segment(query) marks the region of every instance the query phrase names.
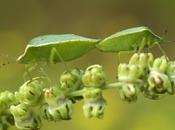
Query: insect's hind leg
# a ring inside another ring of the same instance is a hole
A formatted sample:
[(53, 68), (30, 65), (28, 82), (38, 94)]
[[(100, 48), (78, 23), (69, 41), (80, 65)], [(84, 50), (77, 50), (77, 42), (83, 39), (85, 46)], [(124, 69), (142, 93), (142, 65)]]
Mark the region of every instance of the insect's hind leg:
[(169, 62), (169, 58), (164, 50), (158, 42), (154, 43), (156, 44), (161, 52), (166, 58)]
[(32, 77), (31, 73), (33, 69), (33, 66), (32, 66), (28, 64), (26, 64), (25, 67), (25, 71), (23, 75), (23, 77), (24, 81), (28, 81), (28, 77), (30, 81), (32, 81)]
[(146, 44), (145, 45), (146, 41), (146, 39), (147, 38), (143, 37), (140, 44), (136, 49), (137, 54), (138, 53), (141, 53), (144, 48)]
[(49, 59), (49, 61), (51, 64), (55, 64), (56, 63), (55, 58), (59, 58), (59, 59), (64, 65), (67, 71), (68, 69), (68, 67), (61, 55), (56, 48), (52, 48), (51, 51)]

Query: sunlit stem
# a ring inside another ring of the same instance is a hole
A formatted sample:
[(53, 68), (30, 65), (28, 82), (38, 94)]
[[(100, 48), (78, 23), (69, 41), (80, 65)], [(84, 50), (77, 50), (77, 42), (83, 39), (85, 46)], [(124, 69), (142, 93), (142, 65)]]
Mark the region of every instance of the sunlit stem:
[(85, 91), (83, 88), (82, 90), (78, 90), (70, 93), (66, 96), (70, 98), (73, 97), (83, 96), (83, 95)]
[(122, 86), (122, 83), (120, 82), (114, 82), (116, 83), (111, 83), (106, 85), (103, 89), (107, 89), (118, 88)]
[[(80, 89), (82, 90), (79, 90), (72, 92), (67, 95), (67, 97), (71, 98), (72, 97), (83, 96), (83, 94), (84, 94), (86, 90), (84, 89)], [(123, 84), (119, 82), (114, 82), (116, 83), (111, 83), (106, 85), (106, 86), (102, 88), (103, 90), (115, 88), (118, 88)]]

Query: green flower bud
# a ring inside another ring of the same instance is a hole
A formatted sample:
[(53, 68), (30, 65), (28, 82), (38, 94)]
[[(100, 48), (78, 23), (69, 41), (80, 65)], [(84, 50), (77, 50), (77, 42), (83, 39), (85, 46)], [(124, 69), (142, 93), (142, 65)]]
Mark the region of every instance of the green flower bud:
[(163, 93), (168, 92), (166, 91), (172, 87), (171, 84), (171, 83), (168, 76), (166, 74), (155, 71), (152, 70), (150, 73), (149, 78), (148, 76), (148, 81), (149, 87), (148, 85), (148, 90), (153, 90), (157, 93), (161, 93), (159, 94)]
[(120, 88), (119, 90), (121, 99), (128, 102), (134, 102), (138, 99), (137, 98), (139, 91), (139, 86), (137, 84), (127, 83), (123, 83), (123, 84)]
[(91, 99), (86, 101), (83, 107), (84, 114), (86, 118), (96, 117), (100, 119), (103, 118), (104, 114), (104, 112), (106, 105), (106, 101), (102, 98), (97, 98), (95, 99)]
[(65, 96), (63, 92), (60, 88), (56, 87), (51, 87), (53, 88), (49, 88), (45, 89), (44, 97), (46, 102), (50, 105), (53, 106), (57, 106), (58, 105), (57, 100), (60, 98), (65, 98)]
[(13, 115), (9, 112), (7, 113), (3, 113), (5, 114), (1, 115), (1, 119), (3, 123), (9, 125), (7, 126), (14, 125), (14, 119)]
[(159, 94), (155, 93), (154, 90), (148, 90), (148, 88), (145, 88), (143, 92), (143, 95), (147, 98), (154, 100), (155, 100), (159, 99)]
[(16, 98), (20, 101), (18, 102), (31, 106), (37, 105), (39, 102), (40, 104), (40, 102), (43, 97), (43, 82), (38, 80), (31, 80), (33, 81), (29, 81), (25, 82), (20, 88), (18, 93), (17, 91), (15, 94)]
[(3, 91), (5, 92), (1, 92), (0, 95), (0, 109), (1, 107), (0, 112), (2, 112), (7, 111), (10, 106), (17, 103), (17, 100), (13, 93), (8, 91)]
[(49, 109), (49, 104), (48, 103), (44, 103), (40, 108), (40, 114), (42, 118), (49, 121), (53, 121), (54, 119), (52, 115), (50, 114)]
[(169, 65), (166, 57), (162, 56), (161, 58), (156, 58), (153, 63), (153, 67), (152, 65), (151, 70), (153, 70), (163, 73), (165, 73), (168, 67), (168, 65)]
[(8, 125), (3, 123), (3, 122), (0, 121), (0, 130), (8, 130), (9, 126)]
[(102, 94), (102, 90), (100, 88), (96, 88), (90, 87), (92, 88), (84, 88), (84, 92), (83, 97), (85, 102), (83, 108), (85, 117), (89, 118), (93, 117), (102, 118), (104, 114), (104, 110), (106, 106), (106, 102), (103, 97)]
[(166, 73), (171, 77), (175, 79), (175, 62), (171, 61), (173, 62), (169, 62), (168, 69), (167, 67)]
[(57, 100), (58, 105), (56, 106), (49, 106), (48, 110), (50, 114), (53, 118), (55, 121), (62, 119), (63, 120), (67, 120), (71, 119), (72, 111), (72, 104), (71, 100), (65, 98), (61, 99), (61, 98)]
[(134, 64), (139, 65), (144, 69), (149, 68), (152, 64), (154, 59), (152, 53), (135, 53), (130, 59), (129, 64)]
[(119, 64), (118, 71), (118, 80), (121, 81), (135, 81), (141, 77), (142, 75), (143, 77), (144, 72), (143, 74), (143, 70), (140, 66), (136, 65), (124, 64)]
[(168, 67), (166, 73), (168, 76), (171, 82), (172, 87), (168, 89), (168, 93), (170, 94), (174, 94), (175, 92), (175, 62), (170, 62)]
[(45, 100), (48, 105), (46, 105), (41, 109), (46, 110), (46, 109), (48, 110), (44, 112), (45, 114), (45, 116), (44, 117), (49, 120), (53, 120), (56, 121), (61, 120), (59, 119), (66, 120), (71, 119), (72, 109), (72, 101), (66, 98), (63, 94), (58, 94), (62, 92), (58, 90), (57, 89), (57, 92), (55, 92), (53, 88), (46, 90), (45, 93)]
[(39, 129), (41, 126), (41, 120), (39, 116), (34, 114), (31, 110), (29, 110), (27, 106), (24, 104), (20, 104), (16, 106), (14, 106), (14, 105), (10, 107), (10, 111), (14, 117), (15, 121), (15, 124), (17, 128), (22, 129), (30, 130), (31, 129)]
[(2, 114), (1, 113), (0, 122), (0, 130), (6, 130), (12, 125), (14, 125), (14, 119), (11, 113), (7, 112), (6, 112)]
[(81, 88), (82, 84), (82, 79), (83, 71), (78, 69), (74, 69), (70, 71), (66, 71), (61, 75), (60, 80), (61, 86), (59, 87), (66, 90), (70, 90), (73, 91)]
[(85, 73), (82, 78), (82, 81), (85, 87), (93, 87), (97, 88), (97, 87), (101, 88), (99, 87), (104, 87), (106, 83), (106, 76), (104, 71), (103, 70), (102, 66), (98, 65), (93, 65), (89, 67), (88, 67), (85, 72)]

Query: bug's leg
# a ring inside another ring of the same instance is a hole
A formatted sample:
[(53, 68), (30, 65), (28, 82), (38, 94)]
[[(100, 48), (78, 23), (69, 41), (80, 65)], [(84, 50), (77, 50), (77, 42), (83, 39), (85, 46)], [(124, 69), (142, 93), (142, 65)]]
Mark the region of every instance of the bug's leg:
[(54, 63), (55, 57), (57, 55), (55, 49), (56, 48), (52, 48), (51, 53), (50, 51), (49, 63), (54, 64), (55, 62)]
[(117, 55), (117, 58), (119, 64), (121, 61), (121, 53), (120, 51)]
[(42, 74), (44, 78), (50, 83), (51, 83), (51, 78), (50, 80), (49, 76), (44, 69), (44, 67), (46, 64), (43, 65), (42, 63), (42, 65), (37, 63), (37, 65), (36, 72), (37, 70), (39, 74), (40, 72), (41, 76)]
[(23, 75), (24, 82), (25, 81), (27, 81), (29, 77), (29, 81), (30, 79), (32, 82), (32, 77), (31, 73), (33, 69), (33, 66), (32, 66), (28, 64), (26, 64), (25, 67), (25, 71)]
[(154, 43), (159, 47), (159, 49), (164, 56), (165, 56), (168, 61), (169, 61), (169, 58), (164, 50), (158, 42)]
[(145, 47), (146, 39), (144, 36), (143, 39), (142, 39), (139, 47), (137, 51), (137, 53), (140, 53), (143, 49)]
[(50, 55), (50, 56), (49, 60), (51, 64), (54, 64), (55, 63), (54, 59), (55, 61), (55, 57), (59, 58), (60, 60), (64, 65), (67, 71), (68, 69), (67, 65), (64, 60), (60, 54), (57, 50), (56, 48), (52, 48)]

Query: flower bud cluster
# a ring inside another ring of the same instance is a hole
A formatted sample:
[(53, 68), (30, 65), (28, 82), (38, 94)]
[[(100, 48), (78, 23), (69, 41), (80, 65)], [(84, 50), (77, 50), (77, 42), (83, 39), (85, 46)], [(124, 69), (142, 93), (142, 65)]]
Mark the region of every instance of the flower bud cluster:
[(106, 80), (106, 75), (101, 65), (93, 65), (89, 67), (84, 71), (77, 68), (63, 72), (60, 77), (59, 83), (55, 85), (47, 86), (43, 78), (37, 77), (25, 82), (19, 89), (17, 92), (13, 93), (6, 91), (0, 93), (0, 130), (7, 130), (10, 125), (14, 125), (18, 128), (22, 130), (37, 130), (41, 128), (42, 124), (42, 120), (52, 121), (69, 120), (72, 118), (73, 106), (78, 100), (82, 99), (84, 102), (83, 106), (83, 110), (85, 117), (89, 118), (93, 118), (93, 117), (101, 119), (104, 115), (104, 113), (107, 103), (103, 95), (103, 90), (111, 88), (118, 88), (121, 99), (128, 102), (135, 102), (137, 99), (140, 92), (146, 97), (152, 99), (158, 99), (163, 94), (175, 94), (175, 62), (170, 61), (164, 56), (155, 59), (151, 53), (135, 53), (130, 59), (128, 63), (119, 63), (118, 69), (117, 82), (108, 84)]
[(135, 53), (130, 59), (129, 63), (127, 64), (120, 64), (118, 68), (118, 81), (121, 83), (119, 87), (121, 98), (122, 99), (129, 102), (135, 102), (137, 98), (139, 93), (141, 92), (143, 93), (145, 97), (152, 99), (158, 99), (161, 95), (166, 93), (173, 94), (175, 85), (174, 84), (175, 79), (174, 75), (175, 69), (175, 63), (173, 62), (169, 62), (165, 56), (159, 57), (154, 59), (152, 54), (150, 53), (139, 53), (141, 54)]

